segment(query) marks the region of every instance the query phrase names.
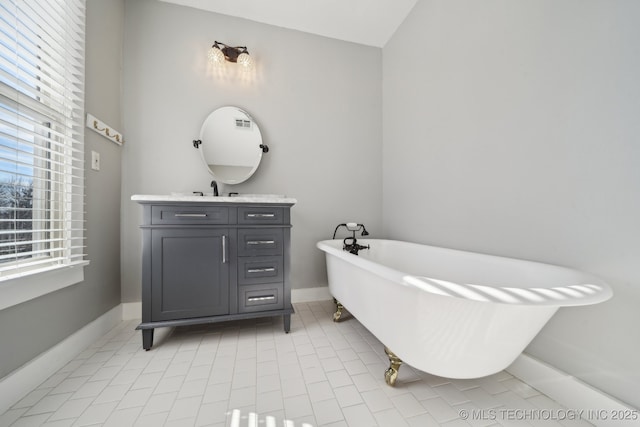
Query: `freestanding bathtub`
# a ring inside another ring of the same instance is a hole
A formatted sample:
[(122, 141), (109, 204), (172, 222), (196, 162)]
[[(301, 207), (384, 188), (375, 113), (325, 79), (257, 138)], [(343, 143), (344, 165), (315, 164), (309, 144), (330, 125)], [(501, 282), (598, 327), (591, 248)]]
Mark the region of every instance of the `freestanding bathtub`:
[(344, 251), (342, 240), (327, 240), (318, 242), (317, 247), (326, 253), (329, 289), (339, 306), (333, 320), (340, 320), (342, 305), (384, 344), (391, 366), (385, 373), (387, 384), (394, 385), (402, 361), (426, 373), (451, 378), (474, 378), (493, 374), (509, 366), (560, 307), (594, 304), (610, 299), (612, 292), (608, 285), (594, 276), (567, 268), (534, 262), (391, 240), (359, 239), (358, 243), (371, 246), (355, 255)]

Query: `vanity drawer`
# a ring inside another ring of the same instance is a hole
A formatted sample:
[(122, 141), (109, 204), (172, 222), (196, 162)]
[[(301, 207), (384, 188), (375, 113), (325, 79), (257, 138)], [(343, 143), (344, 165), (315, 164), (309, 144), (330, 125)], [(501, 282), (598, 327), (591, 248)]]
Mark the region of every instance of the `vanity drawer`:
[(279, 228), (271, 229), (238, 229), (238, 256), (274, 256), (283, 254), (283, 231)]
[(284, 305), (283, 298), (283, 283), (275, 283), (277, 284), (257, 285), (247, 285), (239, 287), (239, 312), (244, 313), (258, 311), (283, 309)]
[(284, 212), (283, 208), (265, 206), (267, 207), (238, 207), (238, 224), (282, 224), (284, 223)]
[(283, 258), (280, 256), (272, 257), (238, 257), (238, 284), (243, 285), (265, 283), (283, 282)]
[(151, 223), (155, 225), (190, 225), (213, 224), (229, 224), (229, 212), (227, 207), (205, 206), (154, 206), (151, 207)]

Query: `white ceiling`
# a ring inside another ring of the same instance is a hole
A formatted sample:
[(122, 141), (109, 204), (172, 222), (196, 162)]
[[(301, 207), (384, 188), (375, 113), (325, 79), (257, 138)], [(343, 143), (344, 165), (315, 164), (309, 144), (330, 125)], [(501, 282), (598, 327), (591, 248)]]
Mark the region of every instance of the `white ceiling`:
[(168, 2), (273, 25), (366, 45), (378, 47), (383, 47), (413, 7), (417, 0), (160, 0)]

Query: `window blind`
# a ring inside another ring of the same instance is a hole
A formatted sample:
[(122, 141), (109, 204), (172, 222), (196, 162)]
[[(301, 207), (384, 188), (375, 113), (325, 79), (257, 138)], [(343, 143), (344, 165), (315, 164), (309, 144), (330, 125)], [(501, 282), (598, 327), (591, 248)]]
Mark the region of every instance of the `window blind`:
[(85, 0), (1, 0), (0, 5), (0, 279), (76, 264), (84, 260), (84, 74)]

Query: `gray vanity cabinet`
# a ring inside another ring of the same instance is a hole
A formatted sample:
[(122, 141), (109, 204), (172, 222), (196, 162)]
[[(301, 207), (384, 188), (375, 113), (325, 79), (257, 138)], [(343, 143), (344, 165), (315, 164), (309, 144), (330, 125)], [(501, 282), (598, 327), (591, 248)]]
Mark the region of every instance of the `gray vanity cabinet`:
[(164, 202), (144, 199), (138, 201), (143, 205), (142, 302), (142, 323), (136, 328), (142, 330), (143, 348), (148, 350), (152, 347), (154, 328), (161, 327), (200, 324), (256, 317), (283, 316), (285, 332), (289, 332), (292, 312), (289, 277), (290, 263), (290, 203), (240, 203), (212, 201)]

